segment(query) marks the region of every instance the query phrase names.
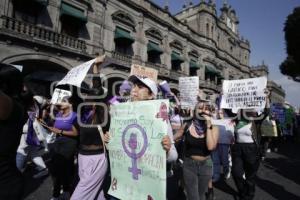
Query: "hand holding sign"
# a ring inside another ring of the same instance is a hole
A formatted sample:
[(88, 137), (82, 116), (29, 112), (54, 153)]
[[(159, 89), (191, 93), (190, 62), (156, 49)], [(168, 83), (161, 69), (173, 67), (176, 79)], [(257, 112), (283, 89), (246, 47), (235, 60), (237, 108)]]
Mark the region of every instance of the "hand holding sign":
[(171, 148), (171, 141), (169, 136), (167, 135), (165, 135), (162, 140), (162, 144), (163, 148), (166, 152), (170, 152), (169, 151)]
[(93, 71), (94, 74), (98, 74), (99, 72), (100, 65), (103, 63), (106, 57), (105, 53), (104, 55), (96, 57), (95, 62), (94, 60)]
[(106, 57), (105, 53), (104, 55), (96, 57), (94, 64), (98, 65), (103, 63)]

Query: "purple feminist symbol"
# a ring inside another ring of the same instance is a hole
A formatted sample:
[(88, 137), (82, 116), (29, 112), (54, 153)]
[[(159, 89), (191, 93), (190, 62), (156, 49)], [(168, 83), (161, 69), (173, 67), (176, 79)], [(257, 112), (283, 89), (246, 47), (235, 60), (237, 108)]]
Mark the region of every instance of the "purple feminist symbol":
[(168, 109), (166, 104), (162, 102), (159, 109), (160, 109), (158, 113), (156, 114), (156, 118), (162, 118), (164, 122), (165, 121), (168, 122)]
[[(130, 167), (128, 168), (129, 172), (132, 172), (132, 178), (136, 180), (138, 180), (138, 175), (141, 174), (141, 170), (137, 168), (137, 159), (141, 157), (145, 152), (147, 148), (148, 141), (147, 140), (147, 136), (145, 131), (142, 127), (137, 124), (130, 124), (132, 125), (128, 125), (123, 132), (122, 139), (122, 145), (125, 152), (131, 159), (132, 163), (132, 167)], [(131, 132), (129, 142), (128, 140), (129, 147), (131, 151), (128, 150), (125, 143), (125, 137), (129, 129), (133, 128), (137, 130), (142, 133), (143, 140), (143, 146), (139, 153), (136, 152), (137, 146), (137, 135), (136, 133), (132, 133)]]

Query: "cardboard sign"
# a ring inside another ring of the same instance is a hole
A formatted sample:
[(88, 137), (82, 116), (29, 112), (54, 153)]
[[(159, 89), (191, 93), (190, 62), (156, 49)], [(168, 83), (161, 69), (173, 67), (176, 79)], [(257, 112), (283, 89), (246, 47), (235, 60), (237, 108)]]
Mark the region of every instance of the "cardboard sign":
[(162, 139), (167, 133), (168, 123), (168, 112), (169, 104), (168, 100), (154, 100), (152, 101), (146, 101), (122, 103), (111, 107), (111, 125), (109, 130), (111, 138), (108, 146), (109, 152), (111, 172), (111, 185), (108, 193), (122, 200), (134, 200), (149, 199), (166, 200), (166, 153), (161, 144)]
[(181, 107), (184, 108), (190, 108), (194, 109), (197, 103), (197, 97), (199, 90), (199, 77), (195, 76), (193, 77), (179, 77), (179, 87), (180, 97)]
[(266, 97), (264, 93), (267, 83), (267, 78), (265, 77), (260, 77), (258, 78), (245, 79), (237, 80), (224, 80), (223, 85), (223, 93), (221, 103), (221, 108), (232, 109), (236, 110), (237, 109), (261, 109), (265, 108), (266, 101)]
[(132, 64), (131, 68), (131, 72), (130, 75), (134, 75), (142, 77), (147, 77), (151, 79), (156, 82), (157, 82), (158, 73), (159, 72), (155, 69), (150, 68), (135, 64)]

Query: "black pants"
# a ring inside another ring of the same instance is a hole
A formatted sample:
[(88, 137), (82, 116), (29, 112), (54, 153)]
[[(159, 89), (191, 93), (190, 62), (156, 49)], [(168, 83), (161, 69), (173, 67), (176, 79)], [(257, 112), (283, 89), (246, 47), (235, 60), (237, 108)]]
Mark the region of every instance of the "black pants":
[(272, 138), (268, 137), (263, 136), (261, 139), (260, 146), (261, 155), (262, 157), (266, 157), (266, 153), (268, 148), (269, 148), (271, 140), (271, 139)]
[[(239, 143), (233, 145), (231, 150), (232, 156), (232, 174), (236, 185), (238, 189), (239, 195), (242, 200), (251, 200), (254, 198), (255, 192), (255, 179), (259, 166), (260, 159), (259, 156), (259, 149), (256, 144), (252, 143), (248, 144), (249, 143)], [(246, 179), (242, 178), (244, 173), (245, 173), (245, 175)]]
[(68, 159), (63, 156), (59, 154), (54, 154), (51, 161), (50, 168), (50, 173), (52, 177), (53, 185), (53, 197), (59, 197), (61, 188), (62, 185), (63, 187), (63, 191), (66, 192), (70, 192), (71, 194), (71, 186), (74, 176), (74, 159)]
[(53, 185), (53, 197), (59, 197), (61, 188), (62, 185), (64, 193), (65, 192), (72, 192), (71, 190), (74, 177), (74, 158), (76, 150), (76, 144), (77, 146), (76, 140), (62, 137), (58, 139), (50, 146), (51, 160), (49, 167), (50, 173), (52, 177)]

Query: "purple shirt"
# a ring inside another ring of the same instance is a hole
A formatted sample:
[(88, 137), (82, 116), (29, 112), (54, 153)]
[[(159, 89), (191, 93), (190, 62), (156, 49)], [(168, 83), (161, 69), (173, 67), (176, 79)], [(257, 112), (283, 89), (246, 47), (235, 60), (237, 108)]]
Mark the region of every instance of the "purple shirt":
[(59, 129), (62, 130), (66, 131), (70, 131), (72, 130), (72, 126), (77, 122), (77, 114), (75, 112), (71, 112), (68, 116), (63, 117), (62, 114), (62, 112), (59, 112), (56, 116), (56, 121), (55, 119), (54, 127)]

